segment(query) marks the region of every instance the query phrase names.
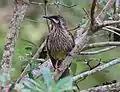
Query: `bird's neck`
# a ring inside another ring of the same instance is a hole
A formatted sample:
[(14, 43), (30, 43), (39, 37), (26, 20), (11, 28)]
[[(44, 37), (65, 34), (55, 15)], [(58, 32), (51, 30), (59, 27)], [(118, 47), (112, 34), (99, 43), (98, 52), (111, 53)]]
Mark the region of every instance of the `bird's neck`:
[(61, 29), (61, 31), (63, 30), (67, 30), (67, 29), (66, 25), (64, 25), (52, 24), (51, 29), (52, 30), (56, 31), (54, 30), (59, 29), (57, 30)]

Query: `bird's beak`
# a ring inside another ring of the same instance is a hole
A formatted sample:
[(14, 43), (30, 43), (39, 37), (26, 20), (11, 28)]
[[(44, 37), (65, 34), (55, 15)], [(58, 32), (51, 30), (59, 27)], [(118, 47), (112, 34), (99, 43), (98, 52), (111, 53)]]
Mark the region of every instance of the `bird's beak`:
[(50, 20), (50, 21), (57, 24), (58, 23), (60, 22), (57, 20), (52, 16), (44, 16), (42, 17)]
[(50, 20), (51, 19), (50, 16), (44, 16), (42, 17)]

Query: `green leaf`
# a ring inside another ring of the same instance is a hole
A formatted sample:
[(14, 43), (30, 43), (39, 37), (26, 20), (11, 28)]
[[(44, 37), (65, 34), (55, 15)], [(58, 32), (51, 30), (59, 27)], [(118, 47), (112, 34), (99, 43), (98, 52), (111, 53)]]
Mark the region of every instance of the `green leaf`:
[(76, 73), (77, 65), (74, 61), (71, 65), (71, 70), (74, 76)]
[(82, 24), (85, 24), (88, 20), (83, 18), (82, 20)]
[(37, 82), (31, 79), (28, 79), (28, 80), (24, 82), (24, 85), (28, 88), (34, 91), (35, 92), (44, 92), (45, 88), (45, 86), (43, 85), (38, 84)]
[(29, 89), (22, 89), (21, 92), (33, 92)]
[(41, 89), (44, 90), (46, 88), (44, 84), (43, 86), (44, 83), (39, 81), (39, 84), (35, 81), (31, 79), (28, 80), (33, 84), (38, 88), (40, 88), (37, 90)]
[(58, 81), (58, 82), (56, 86), (56, 88), (58, 92), (62, 92), (74, 89), (73, 85), (72, 87), (72, 81), (73, 83), (72, 78), (73, 77), (67, 77), (65, 78), (64, 78)]
[(28, 76), (29, 74), (29, 78), (34, 79), (32, 72), (33, 69), (35, 68), (33, 64), (31, 63), (30, 62), (30, 67), (28, 71), (27, 72)]
[(15, 85), (15, 89), (23, 89), (24, 87), (24, 85), (20, 83)]
[(41, 70), (41, 72), (43, 76), (45, 82), (48, 88), (51, 88), (53, 86), (54, 82), (52, 78), (52, 75), (50, 69), (45, 67), (42, 67)]
[(24, 85), (30, 89), (32, 89), (36, 86), (33, 84), (28, 80), (29, 81), (24, 81)]

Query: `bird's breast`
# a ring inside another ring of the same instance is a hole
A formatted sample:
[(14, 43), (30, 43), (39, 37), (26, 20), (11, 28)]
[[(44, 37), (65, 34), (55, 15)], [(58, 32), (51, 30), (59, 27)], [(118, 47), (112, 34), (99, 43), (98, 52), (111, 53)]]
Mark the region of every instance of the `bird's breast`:
[(64, 59), (64, 55), (65, 57), (68, 53), (69, 52), (72, 50), (74, 42), (72, 36), (71, 37), (70, 33), (64, 32), (61, 32), (57, 33), (50, 33), (47, 40), (47, 48), (48, 48), (50, 52), (52, 57), (57, 58), (63, 57)]

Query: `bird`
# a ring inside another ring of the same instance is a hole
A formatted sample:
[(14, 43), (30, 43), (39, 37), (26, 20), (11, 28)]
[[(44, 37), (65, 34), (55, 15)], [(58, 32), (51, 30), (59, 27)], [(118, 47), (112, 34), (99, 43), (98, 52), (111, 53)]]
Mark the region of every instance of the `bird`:
[[(49, 20), (51, 25), (50, 27), (50, 31), (47, 37), (46, 44), (47, 51), (50, 58), (52, 62), (54, 68), (56, 69), (66, 57), (68, 54), (69, 56), (70, 51), (74, 48), (75, 44), (74, 38), (72, 34), (68, 31), (68, 27), (67, 27), (65, 19), (62, 16), (58, 15), (53, 15), (49, 16), (42, 16), (45, 18)], [(67, 76), (69, 71), (69, 69), (66, 69), (66, 72), (68, 73), (63, 73), (63, 76)]]

